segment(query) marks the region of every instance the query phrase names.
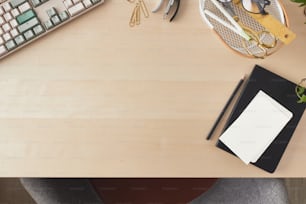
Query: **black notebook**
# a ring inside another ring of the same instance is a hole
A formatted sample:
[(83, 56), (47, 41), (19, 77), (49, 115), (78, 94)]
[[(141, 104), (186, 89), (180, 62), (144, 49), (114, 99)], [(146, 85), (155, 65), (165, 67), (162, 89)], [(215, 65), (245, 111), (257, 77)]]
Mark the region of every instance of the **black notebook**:
[[(261, 90), (273, 98), (286, 108), (293, 113), (293, 117), (291, 119), (265, 151), (257, 161), (258, 162), (252, 163), (252, 164), (268, 172), (273, 173), (277, 167), (284, 152), (306, 108), (306, 104), (297, 103), (298, 98), (295, 93), (296, 84), (257, 65), (254, 68), (247, 81), (245, 87), (236, 103), (232, 112), (225, 126), (225, 130), (237, 119), (258, 92)], [(232, 154), (234, 154), (230, 149), (219, 140), (216, 146)]]

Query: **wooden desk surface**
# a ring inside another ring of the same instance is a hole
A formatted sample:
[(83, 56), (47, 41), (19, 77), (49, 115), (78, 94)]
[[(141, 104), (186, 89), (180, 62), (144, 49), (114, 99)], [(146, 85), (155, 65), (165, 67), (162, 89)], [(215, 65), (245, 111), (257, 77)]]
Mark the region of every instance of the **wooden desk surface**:
[[(152, 14), (149, 19), (142, 19), (141, 25), (131, 29), (128, 24), (133, 6), (124, 0), (106, 0), (105, 4), (0, 62), (0, 176), (97, 177), (262, 177), (295, 177), (306, 176), (306, 118), (304, 117), (290, 143), (275, 173), (269, 174), (253, 166), (248, 166), (236, 158), (214, 147), (217, 136), (211, 141), (206, 141), (205, 137), (240, 78), (245, 74), (250, 72), (255, 64), (261, 65), (295, 82), (306, 76), (305, 61), (306, 33), (305, 18), (302, 13), (302, 9), (286, 0), (285, 4), (291, 23), (291, 28), (298, 36), (295, 41), (264, 60), (247, 59), (237, 55), (226, 48), (202, 21), (198, 9), (198, 1), (191, 0), (182, 1), (181, 10), (173, 23), (163, 20), (162, 13)], [(147, 1), (148, 7), (153, 8), (155, 1)]]

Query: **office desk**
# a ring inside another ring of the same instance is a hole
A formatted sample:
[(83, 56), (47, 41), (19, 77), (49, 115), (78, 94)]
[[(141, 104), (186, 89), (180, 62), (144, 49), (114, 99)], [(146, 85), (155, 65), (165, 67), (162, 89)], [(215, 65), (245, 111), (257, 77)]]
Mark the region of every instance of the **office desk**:
[[(162, 19), (163, 13), (151, 14), (149, 19), (141, 19), (141, 25), (131, 29), (128, 25), (133, 6), (125, 1), (107, 0), (105, 4), (82, 17), (21, 50), (0, 62), (0, 176), (27, 177), (33, 176), (42, 177), (170, 177), (272, 177), (287, 177), (306, 176), (306, 136), (306, 117), (302, 119), (275, 173), (269, 174), (253, 166), (244, 165), (242, 161), (218, 149), (214, 145), (220, 132), (218, 129), (211, 142), (204, 139), (240, 78), (245, 74), (250, 72), (255, 64), (259, 64), (295, 82), (306, 76), (305, 62), (306, 30), (302, 9), (286, 0), (285, 4), (291, 23), (291, 28), (299, 36), (293, 43), (264, 60), (259, 60), (244, 58), (227, 49), (202, 21), (198, 9), (198, 1), (182, 1), (181, 9), (173, 24)], [(153, 8), (155, 1), (147, 1), (148, 7)]]

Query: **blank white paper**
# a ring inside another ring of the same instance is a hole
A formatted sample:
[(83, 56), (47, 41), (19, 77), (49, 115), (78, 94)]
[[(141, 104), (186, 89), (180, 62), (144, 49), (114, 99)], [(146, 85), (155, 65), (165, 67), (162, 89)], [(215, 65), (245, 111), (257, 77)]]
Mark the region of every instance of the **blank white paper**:
[(261, 90), (260, 90), (249, 104), (241, 114), (224, 133), (220, 136), (220, 140), (238, 156), (244, 163), (248, 164), (251, 162), (256, 162), (258, 159), (266, 149), (290, 120), (293, 116), (291, 112), (268, 95)]

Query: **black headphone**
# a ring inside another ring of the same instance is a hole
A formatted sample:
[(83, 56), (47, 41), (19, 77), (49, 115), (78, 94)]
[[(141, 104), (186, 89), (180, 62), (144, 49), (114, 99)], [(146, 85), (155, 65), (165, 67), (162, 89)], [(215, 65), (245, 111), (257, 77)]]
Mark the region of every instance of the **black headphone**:
[(302, 86), (303, 82), (306, 82), (306, 78), (303, 78), (298, 85), (297, 85), (295, 90), (297, 95), (299, 99), (297, 102), (300, 103), (306, 103), (306, 99), (305, 88)]

